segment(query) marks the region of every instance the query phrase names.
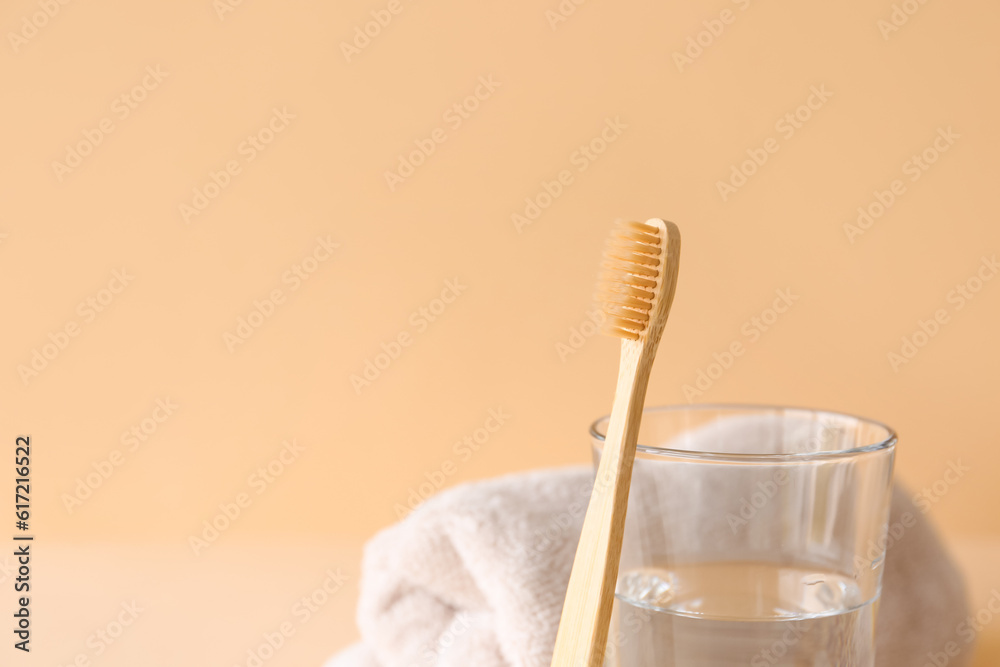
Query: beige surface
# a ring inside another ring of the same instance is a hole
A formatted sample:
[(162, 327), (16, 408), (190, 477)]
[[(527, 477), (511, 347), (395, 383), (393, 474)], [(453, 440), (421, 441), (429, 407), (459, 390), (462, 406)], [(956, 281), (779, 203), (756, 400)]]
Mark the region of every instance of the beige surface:
[[(286, 638), (265, 664), (275, 666), (319, 667), (335, 650), (357, 638), (354, 618), (360, 551), (358, 544), (278, 539), (269, 544), (258, 542), (223, 545), (199, 562), (173, 545), (37, 545), (36, 576), (40, 584), (34, 600), (35, 632), (29, 661), (4, 658), (3, 664), (72, 665), (74, 660), (88, 661), (96, 667), (176, 667), (182, 665), (247, 665), (250, 651), (259, 652), (267, 637), (286, 630)], [(320, 592), (331, 573), (346, 580), (338, 591), (327, 596)], [(121, 620), (132, 622), (109, 644), (98, 633), (110, 638), (118, 632), (113, 624)], [(124, 605), (138, 612), (120, 619)], [(6, 599), (2, 599), (0, 609), (7, 616)], [(310, 608), (302, 598), (312, 599)]]
[[(1000, 284), (982, 262), (1000, 252), (998, 91), (1000, 5), (982, 0), (919, 3), (897, 30), (880, 34), (894, 2), (588, 2), (556, 21), (559, 2), (469, 3), (456, 0), (402, 0), (390, 22), (349, 60), (342, 47), (390, 2), (187, 0), (153, 3), (10, 0), (0, 6), (0, 81), (3, 135), (0, 185), (0, 304), (5, 319), (0, 366), (0, 439), (30, 432), (34, 440), (32, 529), (44, 540), (91, 549), (94, 542), (177, 553), (192, 583), (254, 567), (240, 541), (362, 540), (438, 488), (505, 472), (588, 460), (585, 427), (610, 407), (617, 342), (593, 335), (588, 312), (602, 244), (615, 217), (666, 217), (681, 226), (685, 252), (673, 311), (649, 389), (648, 402), (747, 401), (829, 407), (881, 419), (900, 430), (897, 476), (912, 485), (950, 540), (1000, 539), (998, 467)], [(273, 580), (271, 595), (229, 607), (222, 587), (210, 612), (241, 631), (280, 618), (283, 596), (293, 596), (316, 575), (303, 564), (295, 587)], [(91, 597), (70, 598), (58, 618), (70, 652), (93, 628)], [(119, 554), (100, 571), (67, 557), (38, 572), (40, 586), (114, 574)], [(128, 565), (131, 580), (154, 591), (171, 575), (171, 561)], [(241, 513), (199, 557), (188, 543), (224, 510)], [(422, 145), (430, 155), (400, 182), (385, 176)], [(754, 157), (761, 164), (733, 193), (717, 184)], [(140, 632), (184, 641), (184, 618)], [(865, 229), (851, 230), (861, 206), (877, 213), (880, 199), (892, 205)], [(688, 65), (674, 58), (700, 37), (704, 45)], [(925, 150), (936, 161), (923, 171), (911, 157)], [(981, 288), (970, 300), (956, 290), (965, 283)]]

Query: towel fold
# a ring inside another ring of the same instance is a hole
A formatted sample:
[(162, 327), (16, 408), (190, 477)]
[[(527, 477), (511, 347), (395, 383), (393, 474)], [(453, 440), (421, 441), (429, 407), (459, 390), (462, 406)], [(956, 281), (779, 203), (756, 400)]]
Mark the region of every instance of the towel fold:
[[(572, 562), (593, 478), (592, 469), (579, 467), (523, 473), (459, 486), (432, 497), (400, 523), (381, 532), (366, 545), (357, 619), (363, 642), (332, 658), (326, 667), (548, 667)], [(917, 667), (955, 637), (955, 628), (967, 615), (963, 581), (932, 528), (899, 485), (893, 492), (890, 525), (901, 524), (908, 513), (905, 532), (887, 550), (881, 601), (877, 621), (877, 666), (882, 667)], [(950, 662), (950, 667), (966, 665), (971, 651), (964, 651)]]

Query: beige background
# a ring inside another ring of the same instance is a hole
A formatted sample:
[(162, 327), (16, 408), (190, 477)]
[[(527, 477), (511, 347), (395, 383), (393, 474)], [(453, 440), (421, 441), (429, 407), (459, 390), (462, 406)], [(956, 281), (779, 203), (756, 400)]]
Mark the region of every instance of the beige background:
[[(997, 217), (999, 6), (983, 1), (908, 3), (917, 12), (891, 33), (892, 2), (587, 2), (556, 23), (559, 2), (477, 3), (401, 0), (389, 24), (348, 60), (342, 47), (389, 2), (74, 2), (11, 0), (0, 8), (3, 159), (0, 163), (0, 265), (5, 323), (0, 398), (4, 440), (29, 432), (33, 441), (33, 526), (37, 542), (36, 653), (10, 660), (67, 664), (83, 651), (99, 665), (234, 664), (334, 567), (352, 581), (268, 665), (315, 664), (356, 635), (351, 621), (362, 540), (392, 521), (412, 493), (507, 472), (588, 460), (586, 426), (609, 407), (617, 361), (615, 340), (572, 334), (585, 325), (602, 245), (613, 219), (661, 216), (678, 222), (685, 240), (679, 287), (647, 402), (675, 403), (735, 340), (746, 349), (697, 400), (785, 403), (872, 415), (899, 429), (898, 478), (935, 496), (928, 512), (968, 569), (972, 604), (980, 606), (1000, 584), (998, 452), (1000, 280), (989, 281), (960, 309), (953, 291), (1000, 251)], [(150, 611), (99, 657), (85, 640), (133, 598)], [(229, 528), (197, 556), (188, 539), (245, 492), (250, 501)], [(909, 362), (894, 368), (888, 356), (940, 309), (948, 320)], [(724, 202), (717, 183), (765, 144), (778, 150)], [(852, 243), (843, 227), (900, 179), (893, 205)], [(391, 189), (384, 174), (429, 137), (445, 138), (409, 177)], [(411, 343), (359, 392), (351, 382), (401, 333)], [(224, 338), (277, 290), (280, 304), (241, 344)], [(477, 451), (452, 446), (484, 424), (493, 408), (511, 416)], [(270, 483), (250, 478), (292, 440), (305, 449)], [(529, 225), (512, 222), (565, 169), (563, 190)], [(750, 333), (778, 290), (799, 297), (759, 338)], [(111, 456), (121, 464), (78, 506), (65, 499)], [(914, 181), (911, 160), (949, 128), (953, 143)], [(781, 119), (809, 100), (812, 88), (830, 91), (827, 99), (791, 134)], [(196, 216), (182, 211), (228, 163), (226, 183)], [(111, 128), (74, 169), (53, 166), (100, 128)], [(718, 31), (690, 64), (676, 60), (707, 22)], [(618, 134), (592, 162), (579, 154), (610, 122)], [(1000, 620), (984, 635), (978, 664), (994, 664)], [(465, 289), (449, 305), (433, 301), (455, 279)], [(121, 434), (146, 425), (148, 438), (132, 450)], [(319, 236), (340, 247), (310, 264)], [(0, 612), (8, 613), (14, 597), (5, 583)], [(155, 411), (158, 398), (178, 405), (172, 414)], [(944, 482), (952, 463), (970, 470)], [(296, 284), (295, 266), (316, 270)], [(261, 150), (243, 143), (260, 132)]]

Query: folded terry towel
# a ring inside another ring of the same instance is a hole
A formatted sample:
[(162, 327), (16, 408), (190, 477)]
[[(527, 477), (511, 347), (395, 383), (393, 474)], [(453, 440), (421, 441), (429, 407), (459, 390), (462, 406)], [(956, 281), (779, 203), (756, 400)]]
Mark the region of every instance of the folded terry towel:
[[(568, 579), (593, 476), (590, 468), (568, 468), (513, 475), (456, 487), (431, 498), (400, 523), (381, 532), (366, 546), (357, 621), (364, 641), (333, 658), (326, 667), (548, 667)], [(882, 667), (916, 667), (925, 663), (928, 652), (940, 652), (967, 614), (963, 581), (929, 523), (898, 485), (893, 494), (890, 524), (899, 524), (908, 512), (905, 532), (888, 551), (877, 623), (877, 666)], [(949, 664), (954, 667), (967, 664), (970, 651), (964, 651)]]

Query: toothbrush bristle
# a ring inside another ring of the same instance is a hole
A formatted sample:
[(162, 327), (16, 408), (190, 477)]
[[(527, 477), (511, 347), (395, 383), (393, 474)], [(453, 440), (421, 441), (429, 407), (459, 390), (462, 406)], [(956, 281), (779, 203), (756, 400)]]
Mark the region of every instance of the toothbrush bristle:
[(598, 288), (597, 297), (605, 315), (602, 331), (611, 336), (633, 340), (638, 340), (648, 324), (658, 282), (661, 278), (663, 269), (661, 265), (661, 246), (665, 241), (659, 228), (651, 224), (630, 221), (618, 224), (605, 248), (602, 274)]

